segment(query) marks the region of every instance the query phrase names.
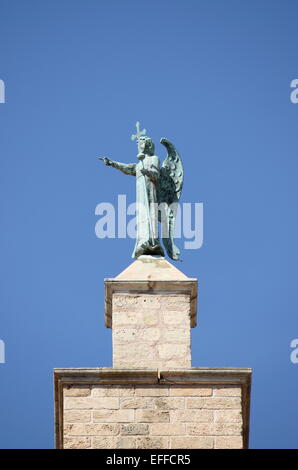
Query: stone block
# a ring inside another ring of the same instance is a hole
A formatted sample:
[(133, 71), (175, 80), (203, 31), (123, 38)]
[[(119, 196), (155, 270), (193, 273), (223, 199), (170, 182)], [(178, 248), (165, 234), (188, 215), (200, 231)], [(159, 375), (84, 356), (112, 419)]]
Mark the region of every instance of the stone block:
[(217, 398), (209, 397), (205, 398), (201, 397), (186, 398), (186, 408), (213, 409), (241, 409), (241, 399), (238, 397), (229, 397)]
[(91, 410), (87, 411), (88, 410), (79, 410), (73, 409), (75, 410), (64, 410), (64, 422), (69, 423), (78, 423), (82, 422), (86, 423), (91, 422)]
[[(115, 449), (116, 447), (117, 437), (113, 437), (100, 436), (96, 437), (93, 437), (92, 440), (92, 449)], [(76, 447), (79, 448), (81, 447)]]
[(148, 327), (148, 328), (140, 330), (140, 341), (146, 341), (155, 342), (159, 340), (161, 335), (162, 330), (161, 328), (153, 327)]
[(96, 397), (119, 397), (120, 395), (120, 391), (121, 389), (116, 385), (111, 386), (107, 385), (93, 385), (91, 389), (91, 397), (95, 398)]
[(119, 343), (124, 342), (135, 341), (137, 336), (138, 330), (134, 328), (115, 327), (113, 330), (113, 335), (114, 343)]
[(171, 438), (171, 449), (212, 449), (214, 440), (213, 437), (201, 436), (197, 436), (199, 437), (175, 437)]
[(97, 410), (93, 411), (93, 421), (96, 422), (109, 422), (107, 423), (113, 422), (118, 423), (133, 422), (134, 420), (134, 410), (132, 409), (122, 409), (120, 410)]
[(217, 436), (215, 437), (215, 441), (214, 448), (217, 449), (242, 449), (243, 445), (242, 436)]
[(161, 397), (154, 399), (153, 403), (157, 409), (162, 410), (180, 409), (184, 409), (185, 405), (185, 399), (181, 397)]
[(121, 425), (121, 434), (124, 435), (148, 435), (149, 433), (149, 426), (148, 424), (138, 423), (130, 423), (132, 424), (127, 424)]
[(164, 327), (162, 330), (162, 338), (163, 342), (182, 342), (186, 344), (190, 344), (190, 328), (188, 324), (185, 325), (188, 326), (184, 328), (172, 327)]
[(158, 345), (158, 349), (159, 357), (162, 359), (168, 359), (179, 358), (179, 359), (187, 357), (190, 363), (190, 352), (189, 345), (174, 343), (165, 343), (163, 344)]
[(205, 436), (205, 435), (209, 436), (213, 436), (214, 434), (214, 424), (212, 423), (196, 423), (194, 424), (187, 424), (186, 426), (187, 430), (187, 434), (191, 436)]
[(184, 311), (178, 310), (165, 309), (163, 310), (162, 311), (161, 316), (165, 325), (174, 326), (179, 326), (184, 329), (186, 325), (188, 325), (189, 318), (188, 313), (182, 312)]
[(241, 422), (238, 422), (234, 423), (215, 423), (214, 426), (214, 435), (220, 435), (224, 436), (235, 435), (242, 435), (242, 424)]
[(65, 438), (64, 439), (64, 449), (87, 449), (91, 448), (91, 438), (87, 437), (67, 437)]
[(224, 386), (222, 387), (214, 387), (214, 390), (213, 395), (216, 397), (224, 397), (228, 396), (235, 397), (241, 397), (241, 387), (237, 386)]
[(212, 396), (212, 390), (214, 390), (210, 387), (199, 387), (195, 385), (184, 385), (180, 386), (173, 385), (170, 389), (170, 395), (173, 396), (179, 396), (188, 397), (195, 396), (193, 397), (206, 396)]
[(74, 435), (82, 436), (86, 435), (87, 436), (111, 436), (119, 434), (120, 426), (119, 424), (115, 424), (87, 423), (89, 424), (81, 423), (66, 423), (64, 429), (65, 434), (69, 436), (76, 436)]
[(214, 413), (214, 421), (220, 423), (237, 423), (242, 422), (242, 414), (241, 410), (234, 410), (228, 409), (230, 410), (215, 410)]
[(211, 410), (197, 410), (194, 409), (190, 410), (176, 410), (170, 411), (171, 415), (171, 422), (202, 422), (200, 423), (207, 422), (213, 422), (213, 411)]
[(136, 448), (139, 449), (167, 449), (168, 447), (168, 438), (162, 437), (147, 437), (143, 436), (145, 437), (137, 437), (136, 440)]
[(113, 397), (98, 397), (92, 398), (86, 397), (82, 398), (72, 397), (66, 397), (64, 400), (65, 409), (119, 409), (119, 398)]
[(153, 435), (165, 436), (178, 435), (185, 435), (185, 432), (186, 428), (185, 424), (175, 423), (153, 423), (155, 424), (150, 424), (150, 434)]
[(128, 397), (124, 398), (120, 398), (120, 407), (126, 409), (139, 409), (154, 408), (154, 403), (151, 398), (139, 397)]
[(170, 415), (168, 411), (152, 410), (147, 410), (137, 409), (136, 412), (136, 422), (142, 422), (146, 423), (155, 422), (169, 422), (170, 420)]
[(116, 448), (119, 449), (135, 449), (136, 447), (136, 441), (135, 437), (130, 436), (127, 436), (123, 437), (119, 437), (116, 441)]
[(85, 397), (90, 395), (91, 391), (89, 386), (79, 385), (81, 386), (65, 386), (64, 389), (64, 396), (67, 397)]
[(169, 388), (170, 387), (161, 385), (157, 386), (153, 386), (147, 385), (149, 386), (140, 386), (136, 387), (135, 392), (136, 392), (136, 396), (141, 396), (148, 397), (152, 396), (156, 397), (161, 396), (168, 396), (169, 394)]

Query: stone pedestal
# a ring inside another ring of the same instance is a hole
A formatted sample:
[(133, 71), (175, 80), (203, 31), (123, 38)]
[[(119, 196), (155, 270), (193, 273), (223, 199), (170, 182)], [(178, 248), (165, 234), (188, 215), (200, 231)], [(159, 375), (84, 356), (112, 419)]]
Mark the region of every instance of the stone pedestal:
[(191, 368), (190, 329), (196, 326), (197, 298), (197, 280), (189, 278), (163, 258), (142, 256), (115, 278), (105, 280), (105, 325), (112, 329), (113, 345), (113, 368), (54, 369), (56, 441), (57, 448), (98, 448), (119, 449), (130, 448), (139, 449), (248, 448), (251, 369), (235, 368)]
[(105, 280), (105, 323), (108, 328), (112, 328), (113, 348), (113, 367), (128, 368), (159, 368), (178, 367), (187, 368), (191, 367), (191, 351), (190, 328), (196, 326), (197, 295), (197, 280), (189, 278), (163, 258), (148, 256), (141, 256), (124, 271), (115, 278)]
[(248, 444), (250, 384), (251, 370), (236, 368), (198, 368), (169, 370), (94, 368), (92, 369), (55, 369), (56, 429), (56, 448), (139, 449), (199, 449), (246, 448)]

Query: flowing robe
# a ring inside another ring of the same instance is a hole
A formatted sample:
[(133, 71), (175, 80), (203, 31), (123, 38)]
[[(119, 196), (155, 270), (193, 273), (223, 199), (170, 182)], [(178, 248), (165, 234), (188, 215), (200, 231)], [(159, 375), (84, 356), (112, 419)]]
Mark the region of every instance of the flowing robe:
[[(160, 171), (160, 162), (158, 156), (145, 155), (144, 159), (135, 164), (126, 164), (118, 162), (113, 162), (112, 166), (126, 174), (136, 176), (136, 217), (137, 227), (136, 242), (132, 257), (136, 258), (143, 254), (159, 255), (164, 256), (164, 251), (160, 244), (158, 232), (158, 211), (157, 188)], [(140, 172), (143, 168), (149, 172), (147, 177)]]

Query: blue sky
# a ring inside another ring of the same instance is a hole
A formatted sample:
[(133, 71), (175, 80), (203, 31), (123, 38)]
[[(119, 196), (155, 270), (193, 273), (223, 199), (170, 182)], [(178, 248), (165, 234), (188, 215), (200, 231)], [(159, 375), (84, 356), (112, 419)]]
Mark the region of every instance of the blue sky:
[(156, 142), (156, 152), (162, 159), (165, 153), (158, 140), (163, 136), (174, 142), (183, 158), (185, 174), (182, 202), (204, 202), (204, 245), (198, 250), (183, 250), (183, 262), (176, 266), (191, 277), (198, 277), (200, 295), (197, 327), (192, 333), (193, 366), (253, 367), (250, 448), (297, 448), (297, 419), (298, 365), (290, 361), (290, 342), (298, 336), (297, 246), (298, 234), (297, 211), (297, 153), (298, 105), (290, 101), (290, 82), (298, 76), (297, 49), (298, 45), (297, 2), (288, 0), (237, 0), (135, 1), (68, 0), (34, 1), (0, 0), (0, 77), (6, 85), (6, 104), (0, 104), (1, 203), (0, 336), (6, 347), (6, 364), (0, 364), (0, 448), (52, 448), (54, 442), (52, 368), (57, 367), (86, 367), (111, 366), (111, 331), (103, 327), (103, 278), (115, 276), (129, 264), (134, 242), (130, 239), (98, 239), (95, 235), (95, 207), (102, 201), (116, 203), (118, 194), (126, 194), (129, 202), (134, 200), (134, 180), (102, 165), (96, 158), (100, 155), (126, 162), (134, 162), (137, 150), (129, 138), (138, 119)]

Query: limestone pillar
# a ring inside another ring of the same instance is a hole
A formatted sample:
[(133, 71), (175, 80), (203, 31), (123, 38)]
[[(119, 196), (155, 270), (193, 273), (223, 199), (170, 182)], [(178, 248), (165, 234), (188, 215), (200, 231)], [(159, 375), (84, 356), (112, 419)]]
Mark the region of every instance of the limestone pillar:
[(189, 278), (162, 257), (141, 256), (119, 275), (111, 279), (105, 279), (105, 323), (107, 328), (112, 328), (113, 354), (113, 367), (122, 368), (191, 368), (191, 347), (190, 328), (196, 327), (197, 295), (197, 280)]

